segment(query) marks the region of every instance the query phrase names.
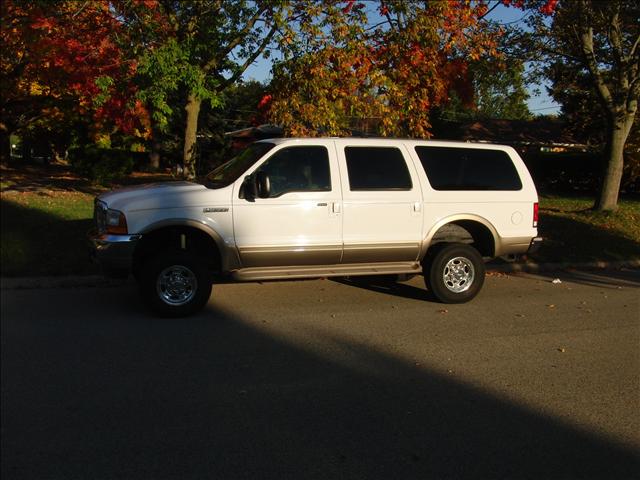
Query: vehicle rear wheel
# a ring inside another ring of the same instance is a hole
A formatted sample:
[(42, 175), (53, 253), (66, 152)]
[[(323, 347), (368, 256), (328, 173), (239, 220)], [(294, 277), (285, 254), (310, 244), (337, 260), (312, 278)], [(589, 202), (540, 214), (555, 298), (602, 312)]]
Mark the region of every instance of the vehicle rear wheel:
[(468, 244), (445, 244), (436, 247), (430, 252), (424, 265), (424, 275), (428, 287), (436, 299), (444, 303), (464, 303), (473, 299), (479, 292), (484, 282), (485, 268), (483, 260), (479, 252)]
[(211, 278), (204, 262), (192, 255), (182, 252), (165, 252), (157, 255), (148, 260), (143, 267), (140, 276), (140, 285), (143, 298), (149, 307), (160, 316), (169, 317), (179, 317), (191, 315), (202, 309), (208, 301), (211, 294)]

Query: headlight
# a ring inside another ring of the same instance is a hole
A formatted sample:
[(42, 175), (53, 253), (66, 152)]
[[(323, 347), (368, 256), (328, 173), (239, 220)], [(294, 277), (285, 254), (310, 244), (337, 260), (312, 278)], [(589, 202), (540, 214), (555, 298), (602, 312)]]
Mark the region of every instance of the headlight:
[(126, 218), (124, 214), (118, 210), (108, 209), (106, 215), (106, 232), (113, 234), (127, 234), (127, 227)]

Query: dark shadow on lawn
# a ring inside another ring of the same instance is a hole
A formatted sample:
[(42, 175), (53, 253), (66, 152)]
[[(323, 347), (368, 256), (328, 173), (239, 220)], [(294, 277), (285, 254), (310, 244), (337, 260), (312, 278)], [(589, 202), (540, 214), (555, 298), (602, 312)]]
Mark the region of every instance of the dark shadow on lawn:
[(542, 214), (539, 225), (539, 234), (545, 239), (539, 252), (531, 255), (532, 259), (541, 262), (586, 262), (603, 260), (604, 261), (622, 261), (633, 257), (640, 258), (640, 244), (636, 242), (601, 228), (597, 228), (586, 223), (571, 219)]
[[(2, 306), (2, 478), (6, 480), (91, 478), (200, 479), (441, 479), (630, 479), (638, 476), (640, 464), (637, 452), (587, 431), (497, 397), (455, 379), (344, 338), (328, 338), (320, 340), (345, 354), (324, 356), (270, 334), (214, 306), (191, 319), (156, 319), (146, 315), (132, 289), (56, 290), (43, 306), (24, 304), (31, 297), (26, 292), (6, 294)], [(279, 321), (266, 315), (252, 321), (256, 325)]]
[(0, 221), (2, 244), (2, 261), (0, 267), (0, 275), (7, 276), (61, 275), (98, 273), (98, 268), (89, 261), (89, 246), (86, 233), (92, 228), (92, 219), (68, 220), (32, 208), (28, 208), (3, 198), (0, 202)]

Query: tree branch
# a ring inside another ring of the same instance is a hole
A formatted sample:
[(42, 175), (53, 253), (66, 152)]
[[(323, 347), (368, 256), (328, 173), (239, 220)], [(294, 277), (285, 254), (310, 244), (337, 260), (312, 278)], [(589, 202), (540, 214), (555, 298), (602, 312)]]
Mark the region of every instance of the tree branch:
[(85, 1), (83, 5), (81, 6), (79, 10), (77, 10), (73, 15), (72, 13), (72, 18), (76, 18), (87, 6), (89, 3), (89, 1)]
[(219, 65), (221, 60), (231, 53), (235, 48), (239, 46), (244, 38), (250, 33), (258, 19), (267, 11), (267, 8), (263, 8), (256, 11), (256, 13), (249, 19), (245, 25), (226, 46), (226, 48), (204, 65), (203, 70), (206, 73)]
[(619, 11), (616, 11), (610, 20), (609, 29), (609, 37), (612, 48), (612, 54), (615, 62), (619, 66), (614, 70), (620, 72), (619, 79), (622, 89), (626, 91), (629, 87), (629, 83), (625, 73), (628, 66), (628, 58), (625, 57), (622, 45), (622, 38), (620, 30), (620, 20)]
[(633, 59), (634, 55), (635, 55), (639, 45), (640, 45), (640, 33), (636, 38), (636, 39), (630, 51), (629, 55), (629, 59)]
[(224, 80), (221, 84), (216, 90), (221, 91), (225, 88), (237, 81), (240, 77), (246, 70), (258, 57), (266, 49), (277, 30), (277, 26), (275, 24), (269, 32), (265, 37), (260, 45), (245, 61), (236, 71), (230, 78)]
[(498, 1), (490, 8), (489, 8), (485, 14), (477, 18), (479, 20), (483, 19), (499, 6), (500, 6), (501, 2), (499, 1)]
[(581, 22), (580, 40), (585, 62), (589, 70), (593, 77), (596, 88), (605, 104), (612, 113), (615, 109), (613, 99), (610, 91), (604, 80), (600, 71), (598, 68), (598, 63), (594, 53), (593, 42), (593, 28), (584, 26)]

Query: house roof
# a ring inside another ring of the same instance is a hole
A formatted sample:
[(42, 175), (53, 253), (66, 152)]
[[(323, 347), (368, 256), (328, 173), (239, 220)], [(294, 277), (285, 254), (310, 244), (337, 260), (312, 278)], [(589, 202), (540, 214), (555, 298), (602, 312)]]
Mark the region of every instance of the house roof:
[(553, 118), (539, 118), (531, 120), (517, 120), (483, 119), (464, 124), (453, 122), (435, 123), (434, 128), (434, 139), (450, 139), (468, 141), (485, 141), (495, 143), (552, 145), (578, 145), (582, 143), (575, 138), (562, 120)]
[(227, 136), (236, 139), (241, 139), (245, 138), (250, 139), (258, 139), (283, 136), (283, 128), (273, 125), (265, 124), (255, 127), (250, 127), (229, 132), (225, 132), (225, 136)]

